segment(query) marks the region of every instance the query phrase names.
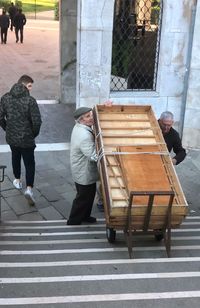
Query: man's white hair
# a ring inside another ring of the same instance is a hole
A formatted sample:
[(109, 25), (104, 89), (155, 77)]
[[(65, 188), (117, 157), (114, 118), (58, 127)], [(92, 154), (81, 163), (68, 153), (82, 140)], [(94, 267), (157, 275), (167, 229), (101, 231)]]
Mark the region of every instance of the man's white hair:
[(172, 120), (173, 121), (174, 120), (174, 116), (172, 112), (168, 111), (164, 111), (166, 112), (161, 113), (160, 118), (162, 120)]

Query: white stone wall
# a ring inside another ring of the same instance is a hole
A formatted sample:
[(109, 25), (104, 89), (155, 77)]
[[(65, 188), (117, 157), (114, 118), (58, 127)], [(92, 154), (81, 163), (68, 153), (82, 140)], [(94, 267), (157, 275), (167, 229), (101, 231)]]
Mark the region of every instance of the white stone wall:
[[(158, 117), (162, 111), (169, 110), (175, 114), (176, 128), (179, 129), (184, 120), (183, 115), (183, 111), (185, 106), (184, 95), (186, 64), (188, 53), (188, 46), (192, 16), (192, 9), (196, 4), (196, 0), (163, 0), (163, 11), (161, 35), (159, 61), (157, 83), (156, 91), (146, 92), (133, 91), (127, 92), (110, 92), (110, 79), (113, 19), (114, 0), (104, 0), (100, 1), (92, 0), (78, 0), (78, 37), (77, 41), (78, 47), (77, 62), (77, 106), (90, 106), (102, 102), (106, 99), (110, 98), (115, 102), (121, 104), (151, 104), (157, 117)], [(186, 137), (190, 131), (196, 136), (197, 142), (200, 146), (199, 128), (200, 124), (198, 114), (200, 115), (199, 105), (196, 95), (198, 93), (200, 82), (200, 73), (199, 75), (200, 61), (198, 56), (200, 21), (199, 4), (200, 0), (198, 0), (198, 12), (196, 22), (195, 32), (196, 37), (193, 50), (193, 57), (190, 78), (190, 83), (185, 116), (184, 129), (184, 141), (188, 146), (190, 137)], [(193, 116), (198, 118), (190, 124)]]
[(198, 0), (196, 10), (196, 14), (194, 32), (193, 44), (191, 62), (189, 78), (189, 82), (187, 94), (186, 108), (184, 121), (183, 138), (183, 143), (188, 147), (196, 148), (200, 148), (200, 97), (199, 99), (200, 93), (200, 0)]
[(76, 102), (77, 106), (92, 106), (101, 102), (108, 98), (110, 91), (111, 58), (113, 17), (113, 12), (114, 0), (103, 0), (99, 1), (89, 0), (78, 0), (78, 25), (77, 48), (77, 89)]

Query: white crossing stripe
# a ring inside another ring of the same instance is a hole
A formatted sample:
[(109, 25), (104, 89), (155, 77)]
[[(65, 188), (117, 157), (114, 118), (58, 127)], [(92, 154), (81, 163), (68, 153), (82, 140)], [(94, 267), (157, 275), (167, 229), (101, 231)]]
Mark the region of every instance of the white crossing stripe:
[(70, 276), (66, 276), (50, 277), (52, 276), (44, 277), (33, 277), (29, 278), (25, 277), (15, 278), (0, 278), (0, 283), (3, 284), (11, 284), (16, 283), (14, 284), (33, 283), (39, 283), (62, 282), (73, 282), (94, 281), (98, 281), (121, 280), (125, 280), (148, 279), (154, 279), (179, 278), (183, 278), (200, 277), (200, 272), (162, 272), (158, 273), (150, 273), (128, 274), (122, 274), (100, 275), (82, 275)]
[[(31, 232), (25, 233), (26, 232), (20, 233), (6, 233), (8, 232), (2, 233), (1, 232), (0, 237), (5, 237), (10, 236), (8, 237), (13, 237), (18, 236), (16, 237), (33, 236), (37, 237), (40, 236), (58, 236), (62, 235), (66, 236), (77, 235), (87, 235), (101, 234), (105, 234), (105, 230), (103, 231), (75, 231), (57, 232), (47, 233), (43, 232), (35, 233)], [(193, 232), (199, 232), (200, 230), (200, 229), (196, 228), (192, 229), (193, 228), (190, 228), (186, 229), (172, 229), (172, 233)], [(122, 231), (117, 231), (117, 233), (122, 233)]]
[[(77, 253), (75, 254), (88, 253), (97, 253), (104, 252), (102, 253), (113, 252), (120, 252), (127, 251), (127, 247), (115, 248), (116, 247), (112, 248), (86, 248), (70, 249), (50, 250), (24, 250), (18, 251), (4, 250), (0, 251), (0, 255), (41, 255), (46, 254), (44, 255), (59, 254), (70, 254)], [(166, 250), (165, 246), (151, 247), (147, 246), (149, 247), (134, 247), (134, 251), (155, 251)], [(186, 245), (182, 246), (173, 246), (172, 248), (173, 252), (175, 250), (198, 250), (200, 249), (200, 245)]]
[[(0, 230), (25, 230), (47, 229), (67, 229), (76, 228), (78, 229), (87, 227), (86, 228), (92, 227), (95, 228), (105, 228), (106, 226), (106, 224), (98, 224), (98, 223), (94, 225), (74, 225), (74, 226), (63, 224), (65, 225), (44, 226), (38, 225), (40, 226), (8, 226), (4, 225), (0, 226)], [(182, 226), (187, 225), (200, 225), (200, 222), (186, 222), (182, 224)], [(172, 230), (174, 230), (173, 228)]]
[[(105, 238), (99, 239), (87, 238), (89, 239), (82, 239), (62, 240), (47, 240), (39, 241), (41, 240), (36, 241), (32, 240), (22, 241), (18, 240), (14, 241), (0, 241), (0, 245), (4, 245), (2, 246), (9, 245), (16, 245), (14, 246), (21, 245), (46, 245), (53, 244), (51, 245), (64, 244), (68, 244), (87, 243), (105, 243), (109, 241)], [(173, 237), (172, 238), (172, 243), (173, 241), (177, 241), (194, 240), (192, 241), (200, 240), (200, 236), (187, 236), (185, 237), (181, 236), (179, 237), (175, 236)], [(152, 235), (142, 236), (141, 234), (140, 239), (143, 238), (151, 240), (152, 239)]]
[[(9, 220), (4, 222), (4, 225), (7, 225), (12, 224), (10, 225), (17, 224), (29, 224), (27, 225), (34, 224), (46, 224), (59, 223), (63, 224), (61, 223), (65, 223), (68, 221), (64, 219), (60, 220), (41, 220), (43, 221), (39, 220), (34, 221), (22, 220), (24, 221), (20, 220)], [(189, 220), (196, 220), (200, 219), (200, 216), (187, 216), (186, 218), (186, 222), (189, 218)], [(98, 222), (99, 221), (105, 222), (105, 219), (103, 218), (97, 218)], [(76, 227), (76, 225), (72, 226), (75, 227)], [(81, 225), (84, 226), (86, 225)]]
[(163, 292), (157, 293), (159, 292), (151, 293), (132, 293), (110, 294), (98, 294), (88, 295), (76, 296), (78, 295), (73, 296), (69, 296), (41, 297), (36, 297), (14, 298), (4, 298), (0, 299), (0, 305), (4, 306), (9, 305), (22, 305), (41, 304), (45, 304), (68, 303), (73, 303), (96, 302), (120, 301), (125, 301), (129, 300), (134, 301), (138, 300), (157, 299), (161, 300), (164, 299), (170, 299), (193, 298), (200, 298), (200, 291), (179, 291), (177, 292)]
[[(53, 151), (58, 151), (69, 150), (70, 148), (70, 143), (48, 143), (40, 144), (42, 143), (38, 144), (37, 145), (35, 151), (37, 152), (46, 151), (44, 152)], [(7, 145), (0, 145), (0, 153), (6, 153), (10, 152), (10, 147)]]
[(161, 263), (179, 263), (194, 262), (198, 262), (200, 261), (200, 257), (181, 257), (179, 258), (154, 258), (144, 259), (146, 258), (140, 259), (119, 259), (93, 260), (89, 260), (67, 261), (63, 261), (41, 262), (1, 262), (0, 264), (0, 268), (8, 268), (6, 267), (12, 268), (19, 267), (23, 268), (30, 267), (49, 267), (70, 266), (78, 266), (99, 265), (106, 265), (113, 264), (111, 265), (124, 264), (132, 264)]
[[(63, 225), (47, 226), (43, 226), (39, 225), (41, 226), (0, 226), (0, 230), (27, 230), (47, 229), (51, 230), (52, 229), (72, 229), (73, 227), (74, 226), (67, 225)], [(96, 224), (94, 225), (76, 225), (75, 227), (76, 229), (85, 228), (89, 228), (93, 227), (98, 228), (104, 228), (107, 226), (104, 224)]]

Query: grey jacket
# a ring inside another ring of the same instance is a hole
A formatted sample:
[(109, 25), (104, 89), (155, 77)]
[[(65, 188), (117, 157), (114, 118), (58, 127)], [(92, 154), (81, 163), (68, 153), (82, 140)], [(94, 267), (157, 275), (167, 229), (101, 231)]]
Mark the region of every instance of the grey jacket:
[(72, 175), (74, 182), (83, 185), (87, 185), (95, 183), (99, 179), (99, 175), (97, 167), (97, 164), (95, 160), (96, 156), (95, 143), (94, 136), (91, 128), (85, 125), (78, 123), (77, 122), (73, 129), (71, 137), (71, 145), (70, 158)]

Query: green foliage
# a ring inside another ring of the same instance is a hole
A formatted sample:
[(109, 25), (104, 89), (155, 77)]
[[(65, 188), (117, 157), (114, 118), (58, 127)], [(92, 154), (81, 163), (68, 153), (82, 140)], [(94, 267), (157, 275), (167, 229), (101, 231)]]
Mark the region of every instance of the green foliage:
[(6, 0), (0, 0), (0, 8), (4, 8), (7, 12), (10, 5), (10, 2)]
[(54, 9), (54, 18), (55, 20), (59, 20), (59, 2), (58, 0), (55, 4)]

